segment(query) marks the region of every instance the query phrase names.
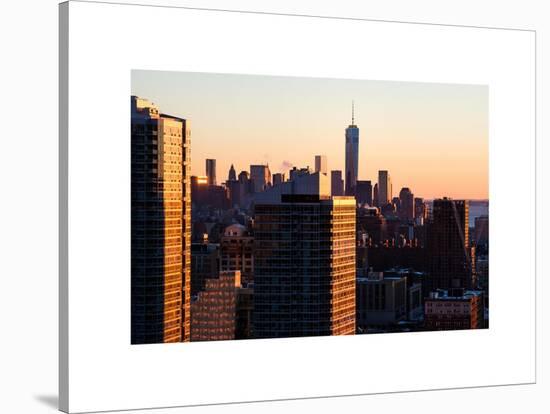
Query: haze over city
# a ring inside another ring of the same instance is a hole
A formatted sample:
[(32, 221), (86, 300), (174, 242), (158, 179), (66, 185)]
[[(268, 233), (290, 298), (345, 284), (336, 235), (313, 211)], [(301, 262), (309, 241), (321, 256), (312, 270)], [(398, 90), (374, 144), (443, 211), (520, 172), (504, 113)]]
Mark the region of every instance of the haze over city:
[(236, 171), (248, 170), (251, 164), (269, 164), (271, 171), (287, 173), (293, 167), (314, 167), (314, 155), (324, 153), (327, 157), (329, 170), (344, 170), (344, 130), (351, 122), (351, 101), (355, 101), (355, 123), (360, 130), (358, 179), (376, 181), (379, 169), (391, 171), (394, 190), (410, 186), (416, 195), (427, 198), (447, 196), (455, 198), (488, 199), (488, 87), (480, 85), (428, 84), (424, 83), (238, 75), (149, 71), (132, 71), (132, 94), (146, 96), (154, 102), (162, 102), (163, 112), (191, 120), (192, 139), (191, 175), (205, 175), (205, 158), (216, 159), (219, 179), (226, 179), (230, 166), (234, 164)]

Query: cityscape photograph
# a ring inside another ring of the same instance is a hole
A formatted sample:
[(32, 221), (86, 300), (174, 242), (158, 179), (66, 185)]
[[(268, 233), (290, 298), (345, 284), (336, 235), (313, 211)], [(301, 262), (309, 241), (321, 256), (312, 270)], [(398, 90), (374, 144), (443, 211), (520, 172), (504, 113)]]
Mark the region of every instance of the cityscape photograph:
[(488, 86), (480, 85), (446, 84), (368, 80), (133, 70), (131, 76), (131, 344), (146, 344), (183, 342), (480, 329), (489, 328), (489, 191)]

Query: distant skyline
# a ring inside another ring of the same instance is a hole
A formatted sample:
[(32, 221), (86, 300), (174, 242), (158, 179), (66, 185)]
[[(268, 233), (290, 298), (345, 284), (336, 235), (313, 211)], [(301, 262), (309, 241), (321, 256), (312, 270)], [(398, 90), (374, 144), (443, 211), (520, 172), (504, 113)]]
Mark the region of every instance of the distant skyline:
[(151, 100), (165, 113), (185, 118), (191, 123), (191, 175), (205, 175), (206, 158), (216, 159), (216, 173), (218, 184), (226, 181), (231, 164), (235, 166), (236, 173), (249, 169), (251, 164), (269, 164), (272, 173), (284, 172), (288, 178), (288, 170), (294, 166), (315, 168), (315, 155), (326, 155), (329, 174), (331, 170), (344, 170), (345, 130), (351, 122), (351, 102), (355, 101), (355, 123), (359, 129), (359, 180), (371, 180), (373, 185), (377, 182), (378, 170), (388, 170), (392, 179), (394, 197), (402, 187), (409, 187), (416, 196), (430, 199), (446, 196), (455, 198), (488, 199), (488, 87), (483, 85), (436, 84), (409, 82), (310, 78), (133, 70), (132, 75), (132, 94)]

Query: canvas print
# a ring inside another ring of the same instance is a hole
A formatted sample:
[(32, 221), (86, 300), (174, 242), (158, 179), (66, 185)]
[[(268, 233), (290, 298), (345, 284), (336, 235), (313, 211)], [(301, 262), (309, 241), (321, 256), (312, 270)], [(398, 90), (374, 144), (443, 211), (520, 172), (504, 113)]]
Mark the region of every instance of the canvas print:
[(476, 85), (133, 70), (131, 77), (131, 344), (139, 344), (431, 331), (489, 328), (488, 86)]

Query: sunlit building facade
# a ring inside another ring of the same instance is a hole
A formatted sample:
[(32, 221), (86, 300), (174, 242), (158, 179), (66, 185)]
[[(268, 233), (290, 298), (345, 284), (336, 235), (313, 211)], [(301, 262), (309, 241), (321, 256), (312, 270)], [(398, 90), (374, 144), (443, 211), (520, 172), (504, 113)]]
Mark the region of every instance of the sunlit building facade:
[(254, 236), (255, 240), (254, 286), (254, 329), (256, 338), (338, 335), (355, 334), (355, 222), (356, 208), (354, 197), (329, 197), (328, 178), (323, 174), (316, 173), (298, 178), (286, 185), (275, 187), (255, 204)]
[(190, 134), (189, 123), (184, 119), (162, 114), (157, 106), (146, 100), (132, 95), (131, 100), (131, 308), (131, 340), (133, 344), (188, 341), (190, 337), (190, 273), (191, 259), (190, 255), (191, 235), (189, 164), (190, 148)]
[(191, 341), (231, 340), (236, 338), (237, 308), (237, 294), (241, 284), (239, 271), (221, 271), (218, 277), (205, 279), (205, 289), (197, 294), (191, 305)]

